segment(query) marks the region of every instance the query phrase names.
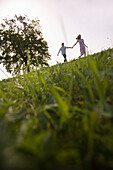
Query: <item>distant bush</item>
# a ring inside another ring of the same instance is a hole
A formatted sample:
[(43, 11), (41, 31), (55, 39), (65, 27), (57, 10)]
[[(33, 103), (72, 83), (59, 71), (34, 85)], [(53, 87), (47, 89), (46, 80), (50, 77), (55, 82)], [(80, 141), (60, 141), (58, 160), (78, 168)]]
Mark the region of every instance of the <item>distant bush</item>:
[(0, 59), (0, 63), (4, 63), (3, 64), (8, 72), (15, 74), (20, 73), (20, 71), (30, 71), (30, 67), (35, 67), (41, 65), (48, 65), (48, 64), (47, 60), (50, 59), (50, 55), (48, 51), (48, 45), (46, 41), (44, 40), (43, 35), (41, 31), (40, 21), (38, 19), (32, 20), (28, 19), (28, 17), (26, 16), (19, 16), (15, 15), (14, 18), (15, 19), (8, 19), (6, 18), (2, 21), (4, 22), (0, 24), (0, 48), (1, 54)]

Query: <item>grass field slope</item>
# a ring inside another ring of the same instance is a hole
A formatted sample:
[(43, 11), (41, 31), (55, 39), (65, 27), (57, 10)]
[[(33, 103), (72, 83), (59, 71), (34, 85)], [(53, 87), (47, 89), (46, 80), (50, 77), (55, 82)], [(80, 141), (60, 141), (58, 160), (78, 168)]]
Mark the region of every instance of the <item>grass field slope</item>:
[(113, 48), (99, 53), (65, 63), (49, 67), (34, 70), (31, 68), (31, 73), (26, 73), (20, 76), (1, 81), (0, 84), (0, 170), (113, 170)]

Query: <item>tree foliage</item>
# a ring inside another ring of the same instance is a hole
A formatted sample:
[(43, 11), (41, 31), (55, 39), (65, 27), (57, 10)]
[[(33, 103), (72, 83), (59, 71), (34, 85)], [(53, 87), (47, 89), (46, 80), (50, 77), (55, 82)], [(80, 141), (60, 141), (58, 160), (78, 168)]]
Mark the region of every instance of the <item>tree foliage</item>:
[(15, 19), (8, 19), (6, 18), (2, 21), (4, 22), (0, 24), (0, 63), (4, 63), (3, 64), (8, 72), (15, 74), (20, 73), (20, 70), (25, 71), (26, 69), (29, 71), (29, 69), (27, 69), (28, 64), (28, 57), (29, 59), (29, 66), (35, 66), (44, 65), (48, 65), (47, 60), (51, 58), (50, 57), (48, 50), (48, 45), (46, 41), (44, 40), (43, 35), (41, 31), (40, 21), (38, 19), (32, 20), (27, 18), (29, 17), (25, 16), (19, 16), (15, 15), (14, 18)]

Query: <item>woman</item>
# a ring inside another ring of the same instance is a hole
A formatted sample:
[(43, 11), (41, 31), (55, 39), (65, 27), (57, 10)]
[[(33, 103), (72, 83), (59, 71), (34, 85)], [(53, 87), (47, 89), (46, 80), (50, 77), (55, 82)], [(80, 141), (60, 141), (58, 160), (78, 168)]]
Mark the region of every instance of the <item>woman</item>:
[(72, 48), (78, 43), (79, 43), (80, 47), (80, 51), (81, 57), (82, 55), (86, 56), (86, 52), (85, 47), (88, 47), (84, 44), (84, 40), (82, 38), (81, 40), (81, 35), (79, 34), (76, 38), (77, 42), (74, 44)]

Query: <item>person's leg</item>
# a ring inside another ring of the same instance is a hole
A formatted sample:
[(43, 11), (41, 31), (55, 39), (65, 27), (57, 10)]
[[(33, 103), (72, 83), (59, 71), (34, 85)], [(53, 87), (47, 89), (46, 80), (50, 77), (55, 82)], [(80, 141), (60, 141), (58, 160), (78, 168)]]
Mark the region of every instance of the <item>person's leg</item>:
[(62, 55), (64, 56), (64, 62), (67, 62), (66, 55), (67, 54)]
[(86, 57), (86, 47), (84, 50), (84, 57)]
[(80, 49), (81, 56), (85, 55), (84, 56), (85, 58), (86, 54), (85, 47), (84, 47)]

